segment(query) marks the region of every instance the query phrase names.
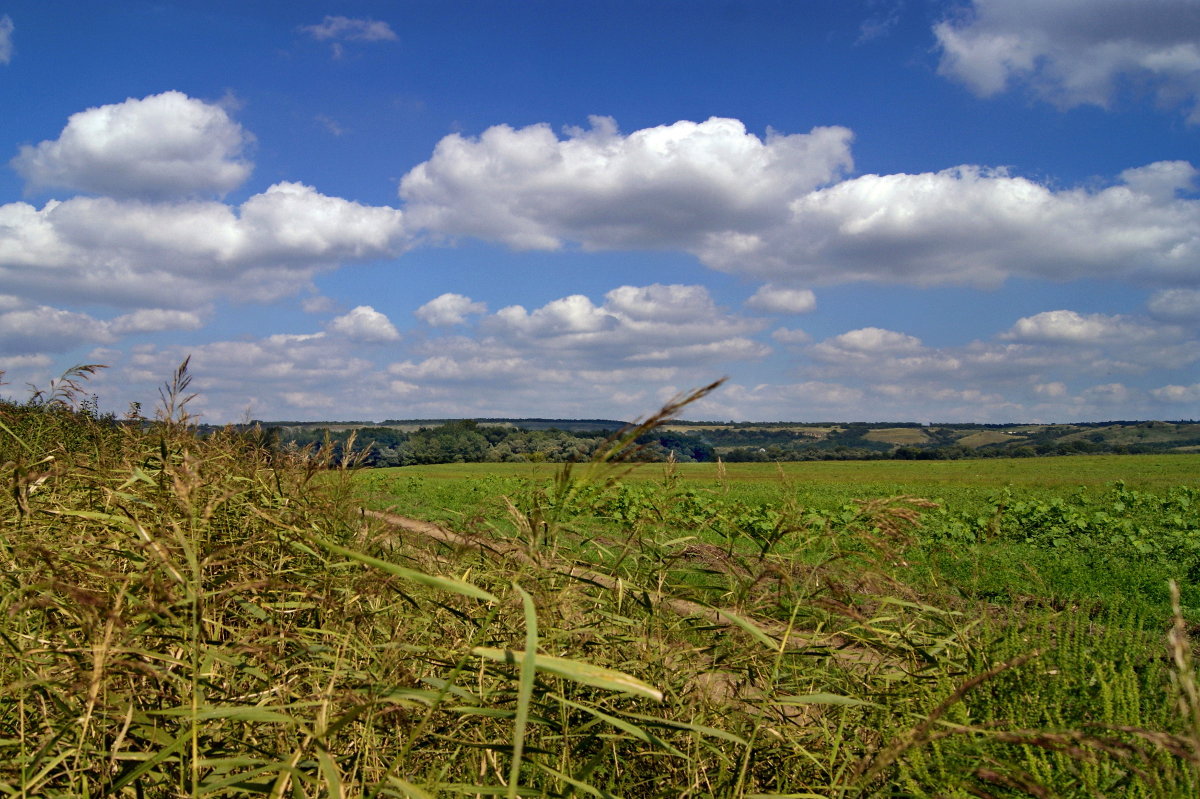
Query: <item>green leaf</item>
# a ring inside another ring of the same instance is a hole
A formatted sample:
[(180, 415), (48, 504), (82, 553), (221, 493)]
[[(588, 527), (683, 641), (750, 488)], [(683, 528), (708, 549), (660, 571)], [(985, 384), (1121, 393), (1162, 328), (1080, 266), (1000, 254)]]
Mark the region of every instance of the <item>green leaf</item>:
[[(629, 693), (650, 698), (662, 702), (663, 696), (661, 691), (623, 672), (565, 658), (536, 654), (534, 659), (537, 670), (565, 678), (580, 683), (618, 692)], [(473, 654), (498, 662), (507, 663), (516, 663), (524, 660), (527, 654), (521, 651), (482, 647), (472, 649)]]
[(291, 716), (266, 707), (256, 706), (221, 706), (195, 709), (188, 706), (181, 706), (167, 709), (148, 711), (148, 715), (157, 716), (170, 716), (187, 717), (198, 721), (216, 719), (230, 719), (243, 722), (282, 723), (295, 723), (295, 719)]
[(666, 727), (694, 732), (707, 736), (723, 739), (741, 746), (749, 746), (748, 742), (743, 738), (733, 733), (718, 729), (697, 724), (662, 718), (658, 718), (638, 713), (624, 712), (624, 716), (646, 722), (653, 726)]
[(515, 799), (519, 785), (520, 769), (523, 751), (525, 734), (535, 679), (538, 636), (536, 612), (532, 597), (514, 581), (513, 586), (520, 595), (522, 600), (526, 626), (525, 653), (521, 661), (517, 708), (514, 726), (513, 752), (509, 778), (508, 799)]
[(588, 713), (616, 728), (625, 732), (645, 742), (661, 747), (670, 754), (686, 759), (687, 757), (684, 753), (659, 738), (652, 733), (625, 720), (588, 705), (573, 702), (563, 697), (551, 694), (551, 698), (565, 706)]
[(338, 545), (315, 536), (311, 539), (316, 543), (334, 553), (379, 569), (387, 573), (428, 586), (491, 602), (499, 601), (494, 595), (473, 585), (456, 579), (436, 576), (403, 567)]
[(777, 698), (773, 701), (778, 704), (789, 705), (824, 704), (831, 705), (882, 707), (878, 704), (841, 695), (821, 692), (818, 693)]
[(733, 622), (739, 627), (748, 633), (757, 641), (771, 651), (778, 651), (780, 647), (779, 643), (771, 638), (756, 625), (747, 619), (726, 609), (720, 609), (721, 616), (728, 619)]

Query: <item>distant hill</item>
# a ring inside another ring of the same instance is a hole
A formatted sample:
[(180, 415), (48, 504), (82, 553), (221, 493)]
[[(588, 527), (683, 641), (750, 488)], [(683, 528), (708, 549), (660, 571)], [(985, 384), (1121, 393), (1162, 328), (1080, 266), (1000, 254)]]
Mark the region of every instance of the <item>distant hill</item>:
[(787, 460), (842, 456), (917, 458), (1016, 456), (1093, 453), (1183, 452), (1200, 450), (1200, 423), (1193, 421), (1115, 421), (1098, 423), (1047, 424), (996, 424), (951, 423), (923, 425), (915, 423), (766, 423), (672, 422), (666, 429), (699, 437), (714, 447), (717, 455), (772, 460)]
[[(596, 419), (557, 419), (535, 418), (492, 418), (476, 417), (471, 419), (480, 425), (499, 426), (508, 426), (526, 430), (548, 430), (553, 429), (574, 432), (616, 431), (629, 423), (618, 420)], [(384, 420), (379, 426), (401, 426), (406, 427), (417, 426), (431, 427), (460, 420), (444, 419), (446, 420)]]
[(628, 423), (620, 420), (596, 419), (499, 418), (475, 417), (470, 419), (456, 418), (428, 419), (388, 419), (381, 422), (366, 421), (252, 421), (251, 425), (284, 429), (325, 429), (336, 432), (375, 428), (387, 428), (407, 432), (438, 427), (464, 421), (472, 421), (480, 425), (528, 430), (561, 430), (567, 432), (611, 432), (625, 427)]
[[(944, 459), (1062, 455), (1200, 452), (1200, 422), (1190, 421), (1116, 421), (1099, 423), (1041, 424), (798, 423), (672, 422), (638, 439), (640, 458), (657, 460), (674, 453), (676, 460), (777, 461), (881, 459)], [(368, 465), (399, 465), (461, 461), (584, 460), (608, 434), (626, 425), (618, 419), (481, 418), (475, 419), (391, 419), (379, 422), (261, 422), (280, 442), (292, 446), (342, 446), (354, 434), (357, 449), (366, 448)]]

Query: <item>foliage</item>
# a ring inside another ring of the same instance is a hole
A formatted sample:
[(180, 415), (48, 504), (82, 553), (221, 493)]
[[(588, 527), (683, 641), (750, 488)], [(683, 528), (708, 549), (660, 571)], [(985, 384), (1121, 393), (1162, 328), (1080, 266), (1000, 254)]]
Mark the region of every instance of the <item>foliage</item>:
[[(1103, 425), (993, 425), (962, 424), (925, 426), (909, 423), (856, 423), (835, 425), (684, 423), (674, 422), (668, 427), (648, 431), (637, 443), (643, 447), (638, 458), (649, 461), (712, 462), (719, 458), (730, 463), (856, 460), (951, 460), (981, 458), (1192, 451), (1200, 442), (1200, 423), (1116, 422)], [(558, 420), (503, 420), (502, 425), (473, 420), (457, 420), (435, 424), (393, 421), (367, 427), (360, 423), (278, 423), (266, 426), (295, 448), (311, 445), (329, 447), (337, 460), (348, 437), (354, 435), (362, 448), (362, 464), (378, 467), (449, 463), (496, 462), (582, 462), (590, 456), (616, 423)]]
[[(585, 462), (597, 451), (611, 431), (601, 430), (574, 432), (552, 429), (530, 429), (480, 424), (472, 420), (457, 420), (434, 427), (424, 427), (408, 432), (384, 426), (337, 431), (311, 426), (300, 428), (269, 428), (290, 446), (297, 449), (310, 445), (326, 449), (335, 463), (342, 459), (348, 439), (353, 435), (361, 449), (356, 455), (357, 462), (370, 467), (404, 466), (443, 463), (519, 462), (550, 463)], [(633, 442), (639, 447), (638, 460), (664, 461), (672, 457), (681, 462), (710, 461), (715, 457), (712, 448), (699, 438), (677, 433), (648, 433)]]
[[(454, 529), (362, 512), (364, 486), (389, 486), (388, 505), (430, 490), (415, 471), (356, 475), (349, 455), (332, 469), (331, 449), (284, 452), (265, 431), (220, 430), (201, 437), (187, 415), (187, 364), (166, 385), (156, 420), (97, 419), (87, 406), (24, 404), (3, 407), (6, 491), (0, 499), (0, 794), (7, 796), (543, 796), (547, 797), (1194, 796), (1200, 786), (1200, 695), (1182, 606), (1155, 618), (1097, 607), (1067, 615), (1035, 604), (994, 606), (918, 579), (918, 560), (950, 544), (938, 525), (969, 525), (970, 518), (912, 496), (884, 496), (803, 508), (792, 485), (780, 478), (776, 502), (753, 502), (724, 470), (708, 485), (693, 485), (673, 462), (640, 479), (630, 472), (643, 438), (689, 401), (688, 396), (624, 433), (597, 442), (592, 459), (535, 479), (476, 480), (472, 502), (508, 510), (507, 525), (463, 514)], [(1186, 494), (1113, 487), (1134, 519), (1173, 507), (1192, 520)], [(1053, 528), (1071, 509), (1022, 513)], [(991, 535), (968, 546), (1007, 541), (1004, 514)], [(454, 435), (488, 437), (464, 425)]]

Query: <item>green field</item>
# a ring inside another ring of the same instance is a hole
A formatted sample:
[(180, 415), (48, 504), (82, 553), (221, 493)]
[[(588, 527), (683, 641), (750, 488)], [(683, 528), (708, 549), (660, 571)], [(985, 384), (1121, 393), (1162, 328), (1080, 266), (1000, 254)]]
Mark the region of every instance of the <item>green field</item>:
[[(928, 580), (960, 579), (968, 566), (978, 575), (978, 585), (959, 588), (999, 597), (1013, 592), (996, 583), (1012, 582), (1011, 588), (1027, 594), (1035, 585), (1055, 603), (1075, 597), (1109, 598), (1118, 592), (1124, 603), (1165, 612), (1167, 579), (1180, 580), (1190, 615), (1200, 616), (1200, 591), (1187, 570), (1200, 562), (1179, 549), (1200, 526), (1200, 507), (1192, 500), (1200, 496), (1200, 455), (1146, 455), (940, 461), (819, 462), (776, 464), (648, 464), (619, 470), (626, 494), (641, 485), (643, 493), (658, 493), (663, 508), (684, 495), (693, 504), (727, 505), (739, 508), (789, 508), (798, 513), (836, 515), (860, 501), (902, 496), (917, 497), (937, 503), (922, 514), (918, 546), (909, 559), (926, 563), (921, 576)], [(373, 506), (477, 531), (509, 530), (509, 517), (502, 496), (515, 500), (551, 478), (557, 468), (547, 464), (448, 464), (363, 471), (359, 476)], [(1151, 565), (1146, 557), (1123, 558), (1139, 546), (1162, 556)], [(696, 532), (709, 543), (718, 543), (721, 536), (704, 527)], [(612, 523), (601, 515), (592, 522), (602, 527)], [(1110, 512), (1117, 503), (1128, 507), (1120, 513)]]
[[(724, 465), (727, 478), (736, 481), (777, 481), (781, 473), (790, 480), (828, 484), (906, 485), (919, 486), (951, 484), (984, 486), (999, 488), (1009, 485), (1036, 487), (1093, 486), (1122, 481), (1132, 486), (1150, 488), (1177, 485), (1200, 485), (1200, 456), (1187, 455), (1075, 456), (959, 461), (919, 461), (807, 462), (772, 464), (748, 463)], [(499, 476), (503, 477), (548, 476), (554, 472), (554, 464), (440, 464), (379, 471), (385, 474), (414, 473), (434, 479), (453, 479), (458, 477)], [(688, 479), (716, 480), (717, 464), (702, 464), (678, 464), (675, 468)], [(634, 469), (628, 475), (635, 479), (652, 479), (662, 474), (663, 465), (648, 464)]]
[(1193, 797), (1200, 794), (1200, 680), (1192, 654), (1200, 612), (1200, 456), (1067, 457), (1008, 460), (625, 465), (603, 461), (566, 467), (474, 464), (356, 471), (319, 458), (282, 452), (255, 431), (225, 430), (201, 438), (171, 401), (156, 424), (119, 427), (59, 404), (0, 405), (0, 460), (7, 486), (0, 507), (0, 797), (615, 797), (777, 799), (808, 797)]
[[(1173, 487), (1200, 487), (1200, 454), (1173, 455), (1084, 456), (946, 461), (820, 461), (791, 463), (677, 464), (669, 468), (684, 482), (697, 487), (732, 491), (765, 502), (779, 499), (785, 494), (806, 506), (831, 507), (853, 500), (898, 495), (916, 495), (975, 509), (1004, 488), (1041, 495), (1065, 496), (1076, 492), (1095, 493), (1120, 481), (1132, 489), (1163, 490)], [(482, 510), (501, 494), (515, 491), (528, 482), (549, 479), (560, 468), (554, 464), (439, 464), (364, 471), (360, 474), (364, 484), (380, 494), (374, 500), (382, 506), (398, 504), (404, 512), (432, 513), (440, 518), (452, 518), (455, 513)], [(668, 467), (662, 464), (644, 464), (624, 471), (621, 479), (634, 482), (661, 481)], [(718, 482), (718, 470), (722, 468), (726, 486)]]

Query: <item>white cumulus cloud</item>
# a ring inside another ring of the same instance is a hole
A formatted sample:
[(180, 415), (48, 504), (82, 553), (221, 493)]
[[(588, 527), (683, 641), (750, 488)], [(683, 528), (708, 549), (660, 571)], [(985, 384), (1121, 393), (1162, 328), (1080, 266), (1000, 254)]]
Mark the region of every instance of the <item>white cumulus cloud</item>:
[(98, 319), (88, 314), (45, 305), (31, 305), (18, 301), (12, 302), (0, 302), (0, 349), (10, 354), (40, 354), (64, 352), (77, 346), (110, 344), (127, 335), (168, 330), (195, 330), (202, 327), (208, 310), (200, 312), (150, 308), (142, 309), (107, 320)]
[(1088, 104), (1107, 108), (1124, 85), (1137, 84), (1149, 86), (1163, 103), (1187, 105), (1191, 122), (1200, 124), (1200, 6), (1193, 0), (972, 0), (965, 11), (935, 25), (934, 30), (941, 52), (939, 72), (963, 83), (978, 95), (989, 96), (1005, 90), (1016, 81), (1026, 84), (1039, 96), (1063, 108)]
[(899, 332), (875, 327), (867, 327), (850, 331), (828, 339), (815, 346), (814, 351), (829, 359), (854, 358), (862, 358), (880, 354), (893, 355), (920, 352), (923, 346), (919, 338)]
[(788, 345), (808, 344), (812, 339), (811, 335), (804, 330), (781, 327), (773, 331), (771, 335), (774, 340), (780, 343)]
[(57, 139), (24, 146), (10, 163), (32, 188), (59, 187), (120, 198), (161, 199), (225, 194), (243, 183), (253, 167), (244, 154), (253, 137), (227, 115), (223, 108), (188, 96), (175, 90), (89, 109), (72, 115)]
[(292, 294), (306, 287), (314, 274), (346, 261), (398, 255), (410, 245), (401, 212), (393, 208), (368, 206), (320, 193), (299, 183), (279, 183), (236, 207), (213, 201), (161, 203), (107, 198), (75, 197), (62, 202), (52, 201), (40, 209), (23, 202), (0, 205), (0, 281), (24, 296), (52, 300), (68, 298), (121, 305), (169, 307), (192, 306), (222, 295), (241, 300), (264, 300)]
[(776, 286), (772, 284), (767, 284), (758, 288), (746, 303), (747, 307), (757, 310), (770, 313), (791, 314), (807, 313), (816, 309), (816, 299), (814, 293), (807, 289), (793, 289)]
[(363, 305), (355, 308), (346, 314), (335, 318), (327, 325), (329, 331), (355, 341), (367, 343), (382, 343), (400, 340), (400, 334), (385, 314), (376, 311), (373, 307)]
[(1121, 316), (1098, 314), (1083, 315), (1071, 310), (1054, 310), (1019, 319), (1008, 332), (1001, 335), (1001, 339), (1031, 343), (1096, 343), (1115, 340), (1127, 343), (1154, 338), (1160, 331), (1154, 327), (1139, 323)]
[(736, 316), (719, 309), (703, 286), (653, 284), (640, 287), (622, 286), (608, 292), (601, 306), (582, 294), (554, 300), (531, 312), (520, 306), (510, 306), (483, 320), (483, 329), (500, 339), (543, 350), (580, 355), (602, 360), (627, 361), (693, 361), (698, 356), (728, 357), (733, 359), (758, 358), (770, 351), (768, 347), (746, 340), (746, 335), (763, 329), (764, 321)]
[(63, 352), (85, 343), (104, 343), (113, 341), (113, 337), (105, 323), (88, 315), (48, 306), (39, 306), (0, 313), (0, 349), (7, 355), (28, 355)]
[[(554, 249), (575, 243), (591, 249), (674, 249), (690, 252), (711, 268), (785, 285), (869, 281), (931, 285), (997, 286), (1013, 276), (1040, 280), (1107, 279), (1171, 286), (1192, 285), (1200, 252), (1200, 201), (1187, 196), (1199, 173), (1189, 161), (1163, 161), (1124, 170), (1111, 186), (1059, 189), (1000, 169), (968, 164), (930, 173), (843, 176), (851, 167), (850, 130), (820, 127), (806, 134), (754, 136), (739, 120), (715, 118), (699, 123), (687, 121), (621, 134), (612, 119), (594, 117), (588, 130), (570, 129), (562, 139), (547, 125), (491, 127), (478, 137), (446, 136), (430, 159), (406, 174), (399, 189), (411, 227), (433, 237), (475, 236), (521, 249)], [(803, 293), (785, 301), (772, 286), (753, 300), (760, 309), (805, 307)]]
[(466, 321), (468, 316), (486, 313), (488, 307), (482, 302), (477, 302), (466, 296), (455, 293), (445, 293), (422, 305), (414, 313), (417, 317), (431, 326), (444, 327), (462, 324)]
[(1180, 385), (1169, 385), (1154, 389), (1150, 393), (1158, 400), (1170, 403), (1200, 403), (1200, 383), (1195, 383), (1188, 386)]
[(785, 135), (769, 131), (764, 140), (749, 132), (739, 120), (715, 118), (700, 123), (683, 121), (621, 135), (611, 117), (592, 117), (590, 129), (568, 129), (562, 140), (545, 124), (516, 129), (503, 124), (489, 128), (476, 139), (453, 134), (440, 140), (431, 159), (410, 171), (401, 181), (400, 194), (415, 225), (449, 236), (467, 235), (496, 240), (521, 249), (554, 249), (575, 240), (590, 248), (685, 247), (713, 231), (762, 226), (785, 216), (787, 200), (832, 180), (851, 167), (849, 130), (837, 127), (817, 128), (807, 134)]
[(1200, 257), (1200, 201), (1168, 196), (1164, 186), (1177, 184), (1191, 165), (1171, 161), (1167, 167), (1133, 172), (1137, 187), (1123, 183), (1099, 190), (1072, 189), (1059, 191), (1003, 171), (964, 166), (935, 173), (860, 176), (801, 196), (790, 202), (790, 216), (784, 223), (760, 230), (712, 234), (698, 253), (707, 264), (728, 272), (829, 282), (871, 281), (990, 286), (1015, 276), (1053, 280), (1100, 278), (1177, 283), (1194, 281), (1194, 265)]
[(168, 330), (198, 330), (204, 325), (204, 315), (190, 311), (163, 309), (142, 309), (137, 311), (117, 317), (108, 323), (108, 330), (117, 336), (135, 333), (156, 332)]

